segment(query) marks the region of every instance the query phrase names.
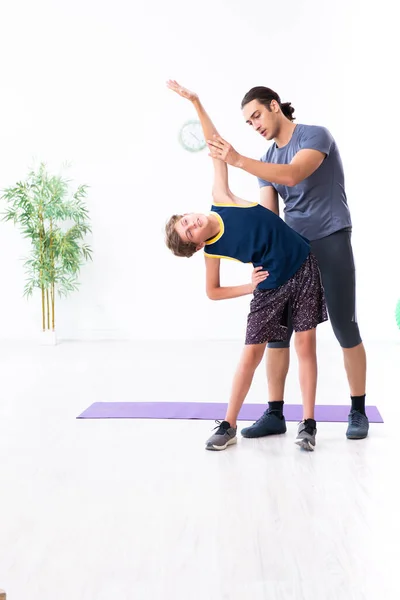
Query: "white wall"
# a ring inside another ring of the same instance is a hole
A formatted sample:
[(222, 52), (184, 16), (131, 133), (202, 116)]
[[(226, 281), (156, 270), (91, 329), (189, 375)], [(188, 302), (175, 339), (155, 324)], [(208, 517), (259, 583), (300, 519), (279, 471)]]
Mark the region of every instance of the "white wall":
[[(399, 130), (395, 91), (397, 42), (393, 3), (385, 0), (378, 6), (354, 1), (288, 0), (284, 3), (255, 0), (250, 4), (234, 0), (204, 0), (197, 5), (183, 0), (145, 2), (78, 0), (63, 2), (15, 0), (0, 9), (0, 51), (3, 58), (1, 96), (0, 187), (5, 187), (24, 177), (34, 158), (45, 161), (56, 170), (66, 160), (72, 161), (71, 177), (91, 186), (89, 202), (93, 228), (94, 262), (83, 269), (81, 291), (58, 305), (58, 335), (67, 338), (186, 339), (243, 337), (249, 297), (215, 304), (205, 298), (202, 255), (189, 260), (174, 258), (163, 246), (163, 224), (174, 210), (209, 210), (211, 167), (207, 155), (190, 155), (177, 144), (178, 127), (192, 115), (191, 106), (165, 90), (164, 82), (170, 76), (197, 90), (224, 136), (241, 152), (258, 158), (266, 144), (243, 123), (240, 108), (241, 96), (253, 85), (269, 85), (294, 104), (299, 122), (327, 125), (339, 143), (345, 166), (348, 196), (354, 223), (354, 243), (358, 272), (358, 315), (365, 338), (399, 338), (392, 313), (400, 294), (399, 255), (398, 142)], [(27, 249), (13, 225), (0, 223), (1, 338), (30, 338), (40, 327), (39, 297), (27, 303), (22, 297), (24, 275), (20, 259)], [(232, 172), (233, 189), (248, 199), (259, 198), (256, 179), (242, 172)], [(226, 263), (223, 281), (240, 284), (250, 277), (249, 267)], [(330, 326), (323, 326), (319, 335), (330, 337)]]

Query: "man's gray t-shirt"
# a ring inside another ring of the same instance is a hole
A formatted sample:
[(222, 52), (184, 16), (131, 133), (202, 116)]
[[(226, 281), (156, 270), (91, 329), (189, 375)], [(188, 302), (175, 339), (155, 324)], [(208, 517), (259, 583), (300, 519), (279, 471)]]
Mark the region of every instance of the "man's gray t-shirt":
[(286, 223), (296, 231), (311, 241), (325, 237), (337, 231), (351, 226), (351, 219), (345, 191), (343, 166), (337, 145), (329, 131), (323, 127), (297, 124), (291, 139), (286, 146), (278, 148), (274, 142), (260, 161), (267, 163), (289, 164), (299, 151), (305, 149), (315, 149), (327, 155), (320, 166), (312, 175), (293, 187), (275, 184), (258, 178), (260, 187), (273, 186), (284, 201), (285, 205), (284, 214)]

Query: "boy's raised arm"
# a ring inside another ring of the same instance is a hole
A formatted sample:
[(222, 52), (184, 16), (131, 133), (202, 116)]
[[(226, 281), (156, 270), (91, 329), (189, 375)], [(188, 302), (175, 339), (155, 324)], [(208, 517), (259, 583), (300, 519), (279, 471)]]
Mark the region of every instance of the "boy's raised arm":
[[(174, 80), (167, 81), (167, 87), (185, 99), (191, 101), (198, 115), (203, 131), (204, 136), (206, 140), (212, 139), (219, 135), (218, 132), (204, 108), (197, 94), (181, 86)], [(214, 170), (213, 195), (214, 201), (219, 202), (223, 201), (227, 196), (231, 197), (231, 192), (228, 183), (228, 171), (226, 163), (219, 160), (213, 159)]]

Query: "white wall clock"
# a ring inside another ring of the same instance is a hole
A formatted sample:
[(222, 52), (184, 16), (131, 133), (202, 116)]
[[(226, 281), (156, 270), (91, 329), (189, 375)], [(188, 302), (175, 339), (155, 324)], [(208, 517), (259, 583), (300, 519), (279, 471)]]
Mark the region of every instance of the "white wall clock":
[(204, 138), (202, 129), (200, 121), (196, 120), (190, 120), (185, 122), (181, 128), (179, 134), (179, 140), (184, 149), (191, 152), (197, 152), (203, 150), (206, 146), (206, 142)]

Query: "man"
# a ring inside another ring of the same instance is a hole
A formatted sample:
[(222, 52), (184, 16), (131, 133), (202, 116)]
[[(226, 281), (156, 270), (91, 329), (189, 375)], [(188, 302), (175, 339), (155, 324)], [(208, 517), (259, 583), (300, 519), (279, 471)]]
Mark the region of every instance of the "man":
[[(261, 189), (260, 204), (279, 214), (278, 194), (285, 203), (285, 220), (288, 225), (311, 241), (311, 249), (318, 261), (324, 287), (329, 315), (335, 335), (343, 350), (344, 364), (350, 388), (351, 404), (346, 435), (348, 439), (362, 439), (368, 435), (369, 424), (365, 413), (366, 357), (356, 318), (355, 268), (351, 242), (351, 219), (345, 191), (342, 161), (335, 141), (329, 131), (323, 127), (294, 124), (294, 109), (290, 103), (282, 103), (278, 94), (268, 87), (252, 88), (243, 98), (242, 109), (246, 122), (268, 141), (274, 141), (260, 162), (243, 156), (218, 135), (208, 141), (211, 156), (250, 173), (258, 178)], [(286, 341), (268, 344), (267, 368), (270, 402), (283, 404), (285, 382), (289, 366), (289, 351), (291, 331)], [(259, 437), (275, 433), (272, 426), (273, 420), (271, 412), (268, 408), (256, 423), (241, 432), (246, 437)]]

